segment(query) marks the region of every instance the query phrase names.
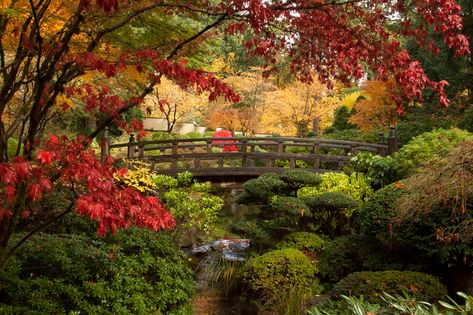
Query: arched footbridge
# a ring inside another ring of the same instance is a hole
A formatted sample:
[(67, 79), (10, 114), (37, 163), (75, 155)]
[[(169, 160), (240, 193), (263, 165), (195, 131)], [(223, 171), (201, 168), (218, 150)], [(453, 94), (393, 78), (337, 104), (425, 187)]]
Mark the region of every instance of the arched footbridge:
[(396, 136), (392, 132), (387, 141), (380, 135), (378, 143), (370, 143), (336, 140), (309, 138), (275, 137), (210, 138), (179, 139), (152, 141), (134, 141), (133, 137), (130, 137), (130, 142), (110, 145), (107, 140), (102, 150), (102, 158), (109, 154), (117, 158), (132, 160), (138, 160), (148, 163), (153, 171), (161, 174), (174, 175), (180, 172), (189, 171), (196, 177), (253, 177), (269, 172), (281, 172), (291, 169), (302, 168), (314, 172), (341, 171), (354, 155), (363, 151), (373, 152), (382, 155), (392, 154), (397, 148)]

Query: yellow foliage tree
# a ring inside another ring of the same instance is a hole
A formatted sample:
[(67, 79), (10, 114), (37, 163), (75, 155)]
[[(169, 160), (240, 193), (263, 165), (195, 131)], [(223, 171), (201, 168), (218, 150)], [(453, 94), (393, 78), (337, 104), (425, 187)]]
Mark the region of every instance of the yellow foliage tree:
[(364, 98), (356, 103), (354, 106), (356, 113), (349, 118), (349, 122), (356, 125), (361, 131), (369, 131), (377, 129), (386, 130), (391, 126), (397, 125), (398, 120), (397, 107), (385, 82), (377, 81), (368, 81), (363, 84), (361, 91)]
[(144, 106), (148, 106), (148, 112), (153, 117), (165, 119), (167, 124), (167, 132), (171, 133), (178, 122), (179, 123), (189, 121), (198, 121), (202, 120), (208, 101), (207, 97), (202, 94), (199, 95), (183, 90), (171, 80), (162, 77), (160, 84), (155, 88), (155, 92), (146, 99)]
[(322, 129), (330, 125), (332, 118), (333, 111), (340, 105), (340, 100), (336, 95), (339, 88), (338, 84), (332, 91), (319, 82), (307, 84), (297, 81), (296, 81), (282, 89), (275, 90), (269, 93), (265, 101), (264, 112), (261, 116), (261, 120), (259, 130), (266, 133), (275, 133), (283, 135), (290, 135), (301, 134), (299, 129), (310, 126), (317, 120)]

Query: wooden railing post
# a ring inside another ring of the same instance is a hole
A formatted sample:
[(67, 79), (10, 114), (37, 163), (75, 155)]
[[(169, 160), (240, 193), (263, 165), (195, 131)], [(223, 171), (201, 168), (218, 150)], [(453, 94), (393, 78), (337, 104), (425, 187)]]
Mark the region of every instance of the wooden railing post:
[(101, 148), (101, 162), (103, 163), (105, 160), (106, 156), (110, 155), (110, 145), (109, 132), (109, 128), (107, 127), (105, 127), (103, 137), (103, 144)]
[[(378, 138), (377, 143), (380, 145), (385, 145), (385, 139), (383, 131), (378, 133)], [(384, 148), (380, 147), (377, 150), (377, 154), (382, 156), (386, 155), (386, 150)]]
[(129, 138), (129, 142), (127, 152), (127, 157), (128, 159), (132, 159), (135, 158), (136, 145), (135, 138), (134, 134), (132, 133), (131, 133)]
[(242, 167), (245, 168), (247, 167), (248, 160), (247, 153), (247, 139), (242, 139), (241, 142), (242, 143), (241, 147), (242, 159)]
[(171, 166), (172, 170), (177, 171), (177, 161), (178, 145), (178, 141), (176, 140), (175, 139), (172, 143), (172, 162)]
[(212, 140), (210, 139), (206, 139), (207, 147), (207, 153), (210, 153), (208, 154), (212, 153)]
[(312, 154), (313, 154), (317, 157), (314, 158), (313, 164), (314, 169), (319, 169), (320, 167), (319, 149), (319, 143), (318, 143), (314, 141), (313, 145)]
[(278, 139), (277, 144), (278, 142), (278, 153), (284, 153), (284, 147), (283, 140), (279, 139)]
[(395, 127), (391, 126), (393, 127), (390, 127), (388, 142), (388, 154), (390, 155), (394, 153), (398, 150), (398, 141)]
[(144, 157), (144, 144), (140, 137), (138, 140), (138, 157), (139, 159), (143, 159)]

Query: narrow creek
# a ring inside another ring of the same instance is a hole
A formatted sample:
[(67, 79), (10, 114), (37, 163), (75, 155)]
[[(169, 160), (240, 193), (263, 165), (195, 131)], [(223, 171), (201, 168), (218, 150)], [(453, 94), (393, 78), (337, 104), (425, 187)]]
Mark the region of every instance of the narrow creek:
[[(195, 266), (197, 277), (197, 292), (193, 304), (194, 311), (193, 314), (198, 315), (232, 315), (243, 314), (248, 315), (257, 314), (257, 308), (237, 290), (233, 290), (226, 288), (215, 288), (206, 278), (205, 273), (200, 270), (197, 266), (205, 259), (209, 260), (208, 255), (224, 255), (230, 253), (234, 251), (224, 251), (220, 252), (215, 251), (201, 255), (191, 257), (197, 261), (192, 262)], [(221, 235), (220, 240), (216, 239), (210, 241), (209, 244), (219, 243), (223, 240), (235, 240), (236, 245), (240, 242), (245, 242), (245, 240), (240, 240), (238, 235), (234, 235), (228, 231), (228, 227), (231, 223), (243, 220), (248, 215), (252, 214), (257, 210), (253, 207), (249, 207), (244, 205), (240, 205), (235, 202), (236, 197), (242, 188), (237, 185), (221, 186), (217, 189), (221, 192), (219, 194), (224, 200), (224, 205), (219, 216), (218, 228), (224, 230), (219, 232)], [(230, 257), (245, 257), (244, 249), (240, 251), (237, 249)], [(233, 266), (230, 261), (228, 266)], [(229, 289), (227, 293), (224, 289)]]

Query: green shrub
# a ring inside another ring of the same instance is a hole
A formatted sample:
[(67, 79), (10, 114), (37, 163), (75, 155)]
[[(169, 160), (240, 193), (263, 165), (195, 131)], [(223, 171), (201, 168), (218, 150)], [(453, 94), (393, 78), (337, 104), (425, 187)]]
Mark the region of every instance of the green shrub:
[(303, 298), (307, 298), (314, 294), (318, 293), (320, 290), (317, 279), (315, 278), (316, 268), (304, 254), (298, 250), (294, 249), (288, 248), (268, 252), (260, 256), (250, 258), (244, 266), (242, 271), (243, 283), (247, 285), (252, 292), (260, 299), (271, 304), (271, 300), (277, 300), (282, 296), (288, 295), (292, 290), (296, 290)]
[(465, 131), (454, 128), (449, 130), (439, 129), (429, 132), (424, 133), (414, 138), (397, 152), (394, 155), (383, 157), (369, 153), (360, 153), (351, 159), (347, 169), (365, 173), (372, 183), (375, 188), (381, 188), (389, 184), (407, 177), (412, 174), (432, 158), (444, 155), (448, 150), (472, 135)]
[(402, 295), (404, 291), (417, 299), (427, 301), (437, 301), (443, 299), (447, 296), (447, 291), (445, 286), (436, 278), (430, 275), (417, 272), (407, 271), (379, 271), (377, 272), (356, 272), (349, 275), (337, 283), (333, 290), (335, 295), (339, 295), (343, 294), (348, 295), (359, 296), (363, 295), (366, 299), (366, 301), (376, 303), (382, 301), (381, 297), (382, 291), (392, 295)]
[(437, 117), (423, 116), (415, 113), (415, 116), (411, 117), (412, 121), (406, 120), (402, 121), (397, 125), (396, 131), (398, 139), (399, 146), (401, 147), (408, 143), (415, 137), (427, 132), (431, 132), (433, 130), (442, 128), (443, 129), (449, 129), (454, 126), (454, 122), (450, 119), (443, 117)]
[(247, 220), (235, 223), (232, 223), (229, 227), (231, 232), (243, 237), (258, 241), (259, 240), (264, 240), (270, 237), (268, 232), (264, 229), (255, 221)]
[(382, 156), (368, 152), (361, 152), (352, 158), (346, 168), (347, 171), (363, 173), (375, 189), (379, 189), (394, 182), (400, 178), (397, 161), (391, 156)]
[(280, 174), (279, 177), (282, 181), (288, 185), (292, 190), (297, 191), (299, 188), (311, 186), (316, 186), (321, 183), (321, 179), (320, 175), (308, 171), (302, 170), (291, 170)]
[[(186, 265), (186, 260), (182, 252), (177, 249), (170, 238), (164, 234), (158, 234), (145, 230), (134, 229), (124, 232), (120, 232), (115, 236), (99, 240), (83, 236), (38, 234), (18, 249), (17, 253), (8, 263), (5, 270), (0, 275), (0, 309), (10, 309), (12, 313), (27, 314), (47, 313), (51, 314), (64, 313), (108, 314), (127, 313), (145, 314), (154, 313), (177, 314), (191, 314), (190, 300), (194, 292), (194, 283), (191, 272)], [(14, 235), (15, 240), (22, 235)]]
[(352, 222), (351, 218), (354, 210), (358, 207), (358, 203), (350, 197), (343, 193), (339, 192), (329, 192), (322, 193), (322, 194), (316, 197), (306, 197), (301, 199), (310, 209), (310, 213), (307, 217), (308, 222), (313, 225), (313, 229), (321, 232), (333, 238), (334, 237), (350, 231)]
[(461, 120), (459, 124), (459, 128), (466, 130), (470, 132), (473, 132), (473, 104), (469, 104), (471, 105), (464, 111), (462, 120)]
[(284, 218), (288, 223), (295, 225), (299, 224), (299, 220), (305, 216), (310, 216), (311, 212), (309, 208), (301, 199), (295, 197), (279, 196), (275, 196), (270, 202), (270, 206), (263, 209), (270, 211), (269, 215), (272, 217)]
[(223, 205), (223, 199), (211, 193), (211, 186), (210, 182), (201, 183), (195, 182), (188, 188), (172, 188), (168, 191), (162, 194), (162, 199), (165, 203), (167, 207), (173, 215), (180, 227), (185, 229), (195, 227), (200, 231), (209, 232), (212, 225), (216, 220), (219, 212)]
[(272, 196), (280, 194), (283, 190), (287, 188), (287, 184), (282, 181), (277, 174), (271, 173), (267, 173), (262, 175), (255, 179), (252, 179), (246, 182), (243, 187), (244, 188), (245, 198), (241, 197), (237, 200), (240, 201), (245, 200), (246, 202), (251, 203), (267, 204)]
[[(472, 212), (467, 210), (464, 214), (458, 213), (452, 213), (450, 206), (436, 206), (431, 208), (429, 212), (420, 211), (416, 214), (406, 216), (401, 214), (401, 209), (397, 208), (398, 200), (404, 192), (403, 183), (398, 183), (386, 187), (376, 192), (372, 198), (360, 208), (358, 218), (362, 233), (368, 237), (377, 239), (385, 246), (390, 248), (394, 251), (415, 252), (414, 257), (419, 258), (423, 257), (425, 261), (443, 264), (450, 266), (459, 263), (464, 259), (470, 260), (473, 255), (473, 250), (468, 239), (462, 239), (458, 234), (463, 226), (472, 219)], [(442, 237), (448, 239), (449, 236), (454, 237), (453, 241), (444, 241)]]
[(325, 243), (324, 249), (318, 256), (318, 261), (317, 265), (319, 270), (319, 274), (322, 280), (330, 284), (334, 284), (352, 272), (360, 271), (362, 268), (362, 260), (360, 254), (360, 249), (361, 239), (359, 236), (351, 235), (343, 235)]
[(369, 181), (364, 174), (355, 172), (348, 175), (341, 173), (328, 172), (321, 175), (322, 182), (317, 187), (307, 187), (301, 188), (298, 192), (298, 197), (312, 197), (317, 196), (323, 193), (331, 191), (344, 193), (352, 198), (360, 204), (368, 199), (373, 194), (373, 190), (370, 185)]
[(411, 174), (428, 160), (436, 156), (440, 157), (447, 152), (448, 149), (453, 147), (462, 141), (471, 136), (469, 132), (455, 128), (451, 129), (438, 129), (424, 133), (414, 138), (397, 152), (394, 157), (397, 162), (399, 174), (400, 178), (404, 178)]
[(326, 241), (315, 233), (303, 232), (294, 232), (284, 237), (281, 242), (277, 244), (277, 249), (292, 248), (297, 249), (301, 251), (306, 251), (314, 253), (318, 253), (322, 251), (325, 245)]

